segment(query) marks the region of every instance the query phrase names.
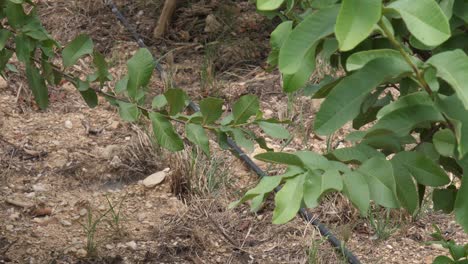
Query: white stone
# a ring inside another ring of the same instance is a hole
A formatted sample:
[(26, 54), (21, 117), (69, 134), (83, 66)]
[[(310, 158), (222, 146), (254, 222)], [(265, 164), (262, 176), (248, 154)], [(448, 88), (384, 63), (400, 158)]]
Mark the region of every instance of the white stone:
[(167, 174), (165, 171), (159, 171), (149, 176), (142, 181), (144, 182), (142, 182), (145, 187), (150, 188), (154, 187), (162, 182), (165, 178)]
[(71, 226), (72, 224), (72, 223), (66, 220), (60, 220), (60, 223), (64, 226)]
[(136, 250), (137, 249), (137, 245), (135, 241), (129, 241), (131, 242), (127, 242), (125, 245), (129, 248), (133, 250)]
[(114, 248), (114, 245), (110, 244), (106, 244), (105, 248), (106, 246), (106, 249), (110, 250)]
[(2, 77), (0, 77), (0, 89), (3, 89), (8, 87), (8, 84), (6, 80)]
[(77, 250), (76, 254), (77, 256), (82, 258), (87, 256), (87, 251), (84, 249), (81, 249)]
[(84, 208), (79, 211), (80, 216), (85, 216), (87, 213), (87, 209)]
[(19, 212), (15, 212), (9, 215), (9, 219), (14, 221), (19, 219), (20, 218), (20, 214)]
[(38, 184), (33, 185), (32, 188), (34, 192), (43, 192), (47, 191), (47, 187), (43, 184), (38, 183)]
[(70, 129), (74, 128), (73, 127), (73, 125), (71, 121), (70, 120), (66, 120), (64, 124), (65, 128)]

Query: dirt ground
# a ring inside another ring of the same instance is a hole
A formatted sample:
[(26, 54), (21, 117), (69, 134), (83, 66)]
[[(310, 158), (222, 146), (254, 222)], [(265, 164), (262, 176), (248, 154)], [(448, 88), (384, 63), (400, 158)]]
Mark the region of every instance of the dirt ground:
[[(333, 249), (314, 227), (298, 217), (289, 223), (281, 226), (271, 224), (272, 199), (256, 214), (250, 212), (247, 204), (227, 211), (227, 205), (238, 198), (257, 182), (257, 177), (230, 153), (213, 146), (214, 158), (208, 159), (191, 147), (180, 153), (172, 154), (156, 147), (145, 122), (135, 125), (121, 121), (116, 110), (101, 98), (98, 108), (89, 109), (72, 86), (67, 83), (50, 89), (51, 106), (45, 111), (38, 110), (22, 74), (9, 74), (5, 82), (0, 82), (0, 263), (345, 263), (342, 256)], [(300, 95), (288, 99), (282, 92), (278, 72), (267, 73), (265, 64), (271, 22), (256, 13), (250, 1), (192, 1), (179, 6), (166, 39), (153, 40), (150, 36), (157, 20), (160, 1), (134, 0), (136, 1), (115, 1), (158, 57), (162, 57), (165, 68), (180, 87), (186, 89), (195, 101), (209, 95), (225, 98), (227, 106), (241, 95), (251, 92), (259, 96), (266, 116), (292, 119), (295, 125), (288, 128), (296, 137), (284, 150), (307, 149), (322, 151), (326, 149), (326, 140), (311, 134), (310, 126), (318, 103)], [(338, 194), (327, 198), (320, 207), (310, 212), (328, 226), (363, 263), (431, 263), (435, 256), (447, 253), (442, 247), (427, 244), (433, 231), (432, 224), (437, 224), (448, 238), (467, 244), (468, 238), (451, 216), (433, 212), (429, 202), (417, 219), (411, 219), (402, 211), (392, 211), (390, 215), (390, 237), (383, 241), (378, 239), (368, 220), (361, 218), (353, 207)], [(99, 50), (109, 59), (115, 81), (125, 74), (125, 62), (138, 47), (101, 0), (39, 1), (38, 10), (46, 28), (63, 44), (82, 32), (90, 34)], [(142, 182), (147, 176), (160, 171), (165, 177), (162, 183), (148, 188)], [(164, 86), (156, 73), (151, 84), (152, 94), (163, 92)], [(90, 71), (85, 59), (70, 71), (79, 75)], [(273, 147), (280, 148), (284, 142), (268, 141)], [(348, 129), (344, 129), (333, 141), (337, 143)]]

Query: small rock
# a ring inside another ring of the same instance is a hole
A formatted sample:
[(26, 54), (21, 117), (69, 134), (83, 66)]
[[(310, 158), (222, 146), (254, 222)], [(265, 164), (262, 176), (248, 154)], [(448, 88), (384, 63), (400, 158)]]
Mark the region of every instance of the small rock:
[(47, 191), (47, 187), (45, 185), (38, 183), (40, 184), (36, 184), (32, 186), (33, 191), (36, 192), (43, 192)]
[(13, 221), (18, 220), (20, 218), (20, 214), (19, 212), (15, 212), (9, 215), (9, 219)]
[(431, 247), (435, 249), (442, 250), (444, 250), (444, 247), (440, 244), (431, 244)]
[(80, 249), (76, 251), (76, 255), (81, 258), (83, 258), (87, 256), (87, 251), (84, 249)]
[(263, 117), (266, 119), (272, 118), (273, 116), (273, 111), (269, 109), (265, 109), (267, 110), (264, 110)]
[(146, 216), (146, 214), (144, 213), (140, 213), (140, 215), (139, 213), (137, 217), (138, 221), (140, 221), (141, 222), (145, 220)]
[(6, 80), (2, 77), (0, 77), (0, 89), (3, 89), (8, 87), (8, 84)]
[(70, 129), (74, 128), (73, 127), (73, 125), (71, 121), (70, 120), (66, 120), (64, 124), (65, 128)]
[(142, 182), (145, 187), (150, 188), (154, 187), (162, 182), (165, 178), (167, 174), (165, 171), (159, 171), (149, 176), (142, 181), (144, 182)]
[(110, 250), (114, 248), (114, 245), (110, 244), (107, 244), (105, 245), (106, 249)]
[(80, 216), (85, 216), (87, 213), (87, 209), (84, 208), (79, 211)]
[(14, 227), (13, 225), (7, 225), (6, 228), (7, 231), (12, 231)]
[(71, 226), (72, 224), (72, 223), (66, 220), (60, 220), (60, 223), (64, 226)]
[(137, 245), (135, 241), (129, 241), (131, 242), (127, 242), (125, 245), (129, 248), (133, 250), (136, 250), (137, 249)]
[(107, 209), (105, 205), (101, 205), (97, 208), (99, 209), (97, 210), (104, 211)]
[(113, 121), (108, 127), (110, 128), (108, 129), (114, 130), (118, 129), (120, 125), (120, 122), (116, 121)]

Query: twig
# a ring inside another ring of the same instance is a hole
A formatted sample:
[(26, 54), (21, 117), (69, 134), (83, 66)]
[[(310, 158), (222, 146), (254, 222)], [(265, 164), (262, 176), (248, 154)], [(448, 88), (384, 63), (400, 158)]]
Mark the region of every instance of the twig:
[(14, 200), (12, 199), (6, 199), (6, 203), (19, 207), (27, 209), (28, 208), (32, 207), (34, 205), (32, 205), (28, 203), (23, 202)]

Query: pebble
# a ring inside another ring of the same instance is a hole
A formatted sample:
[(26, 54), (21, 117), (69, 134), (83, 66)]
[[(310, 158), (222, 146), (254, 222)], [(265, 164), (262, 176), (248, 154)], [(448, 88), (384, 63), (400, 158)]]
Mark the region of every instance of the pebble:
[(6, 228), (7, 231), (12, 231), (14, 227), (13, 225), (7, 225)]
[(80, 249), (78, 250), (77, 250), (76, 254), (78, 257), (82, 257), (83, 258), (87, 256), (87, 251), (84, 249)]
[(45, 185), (38, 183), (40, 184), (36, 184), (32, 186), (33, 191), (36, 192), (43, 192), (47, 191), (47, 187)]
[(60, 223), (64, 226), (71, 226), (72, 224), (72, 223), (66, 220), (60, 220)]
[(137, 217), (138, 221), (140, 221), (141, 222), (145, 220), (146, 216), (146, 214), (144, 213), (140, 213), (140, 215), (139, 213)]
[(80, 216), (85, 216), (87, 213), (87, 209), (84, 208), (79, 211)]
[(125, 245), (129, 248), (133, 250), (136, 250), (137, 249), (137, 245), (135, 241), (129, 241), (131, 242), (127, 242)]
[(18, 220), (20, 218), (20, 214), (19, 212), (15, 212), (9, 215), (9, 219), (13, 221)]
[(110, 250), (114, 248), (115, 246), (111, 244), (107, 244), (105, 245), (106, 249)]
[(142, 183), (145, 187), (150, 188), (154, 187), (162, 182), (165, 178), (167, 174), (165, 171), (160, 171), (153, 174), (152, 174), (143, 180)]
[(64, 124), (65, 128), (70, 129), (74, 128), (73, 127), (73, 125), (71, 121), (70, 120), (66, 120)]
[(3, 89), (8, 87), (8, 84), (6, 80), (2, 77), (0, 77), (0, 89)]

